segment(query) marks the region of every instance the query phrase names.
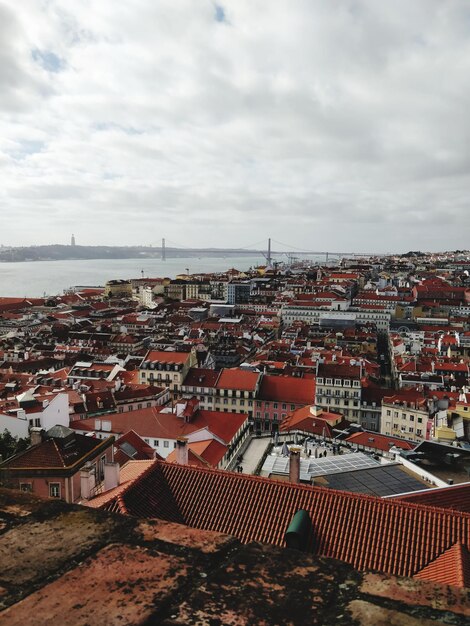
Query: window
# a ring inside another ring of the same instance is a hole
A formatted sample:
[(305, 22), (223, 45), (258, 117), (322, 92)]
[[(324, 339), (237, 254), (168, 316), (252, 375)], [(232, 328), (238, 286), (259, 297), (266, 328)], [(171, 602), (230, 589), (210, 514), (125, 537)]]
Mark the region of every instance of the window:
[(410, 421), (414, 421), (414, 415), (411, 415), (410, 413), (409, 419)]
[(154, 447), (158, 447), (159, 445), (159, 441), (154, 439), (153, 442)]
[(35, 427), (41, 427), (41, 419), (39, 418), (35, 418)]
[(264, 417), (266, 418), (264, 419), (269, 419), (269, 412), (265, 412)]
[(391, 416), (391, 411), (389, 410), (387, 410), (386, 413), (387, 416)]
[(142, 404), (138, 404), (138, 408), (137, 406), (138, 409), (142, 409)]
[(260, 411), (257, 411), (256, 413), (256, 417), (259, 418), (260, 418), (261, 414)]
[(273, 416), (274, 421), (277, 421), (278, 417), (278, 414), (276, 413), (274, 413)]
[(150, 408), (151, 406), (151, 402), (147, 402), (146, 406), (148, 407), (146, 408)]
[(290, 408), (292, 411), (295, 410), (295, 404), (291, 404), (290, 407)]
[(169, 441), (164, 441), (164, 447), (167, 448), (169, 447)]
[(273, 403), (273, 408), (276, 409), (278, 408), (278, 403), (276, 402)]
[(285, 410), (287, 409), (287, 406), (284, 402), (282, 405), (282, 409)]
[(123, 408), (121, 405), (118, 409), (118, 412), (121, 413), (122, 413), (124, 409)]
[(228, 399), (226, 398), (224, 398), (223, 403), (225, 405), (229, 404), (228, 403)]
[(232, 405), (236, 405), (236, 399), (232, 399), (231, 402)]
[(20, 483), (20, 485), (19, 486), (21, 491), (28, 492), (32, 492), (32, 483)]
[(417, 420), (418, 423), (422, 423), (422, 418), (420, 417), (418, 417)]
[(244, 406), (245, 404), (245, 402), (242, 398), (240, 401), (240, 406)]
[(60, 498), (60, 483), (50, 483), (49, 486), (49, 496), (51, 497)]

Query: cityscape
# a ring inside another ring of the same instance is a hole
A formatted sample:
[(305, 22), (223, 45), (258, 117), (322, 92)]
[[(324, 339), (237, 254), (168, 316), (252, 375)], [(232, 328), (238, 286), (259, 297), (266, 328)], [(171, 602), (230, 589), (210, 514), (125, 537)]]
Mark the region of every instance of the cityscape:
[[(1, 484), (10, 491), (136, 518), (184, 524), (193, 529), (229, 534), (242, 543), (261, 542), (276, 548), (286, 547), (338, 560), (354, 568), (460, 588), (468, 586), (468, 552), (470, 485), (470, 251), (432, 254), (416, 252), (395, 256), (347, 258), (326, 263), (296, 260), (289, 263), (273, 261), (267, 251), (267, 263), (244, 271), (232, 267), (223, 272), (108, 280), (103, 286), (79, 286), (46, 298), (0, 298), (0, 380)], [(407, 518), (407, 532), (398, 521)]]
[(0, 3), (0, 626), (468, 626), (470, 619), (470, 7), (468, 0), (294, 0), (132, 0), (21, 0)]

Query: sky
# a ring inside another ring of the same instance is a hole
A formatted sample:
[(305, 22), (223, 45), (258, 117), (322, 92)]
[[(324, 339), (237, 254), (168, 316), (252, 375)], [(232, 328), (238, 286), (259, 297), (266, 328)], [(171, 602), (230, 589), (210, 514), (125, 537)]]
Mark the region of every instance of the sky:
[(158, 245), (164, 236), (169, 246), (260, 247), (271, 236), (274, 248), (366, 252), (404, 252), (408, 250), (449, 250), (470, 248), (470, 3), (466, 0), (393, 0), (219, 0), (0, 0), (0, 245), (69, 244), (72, 232), (81, 245)]

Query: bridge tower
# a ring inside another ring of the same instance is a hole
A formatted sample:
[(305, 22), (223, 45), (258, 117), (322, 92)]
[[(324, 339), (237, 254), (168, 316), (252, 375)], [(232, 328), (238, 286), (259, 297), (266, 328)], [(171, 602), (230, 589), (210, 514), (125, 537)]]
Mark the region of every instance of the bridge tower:
[(166, 261), (166, 255), (165, 242), (165, 238), (162, 238), (161, 253), (161, 259), (162, 261)]

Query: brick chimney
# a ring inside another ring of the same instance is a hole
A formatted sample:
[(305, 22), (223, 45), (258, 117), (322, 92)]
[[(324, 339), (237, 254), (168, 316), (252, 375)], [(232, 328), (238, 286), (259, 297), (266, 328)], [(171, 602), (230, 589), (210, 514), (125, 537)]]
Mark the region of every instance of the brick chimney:
[(176, 463), (183, 465), (188, 465), (188, 450), (187, 439), (183, 437), (176, 439)]
[(295, 483), (300, 483), (300, 457), (301, 447), (294, 446), (290, 448), (289, 478), (290, 482)]

